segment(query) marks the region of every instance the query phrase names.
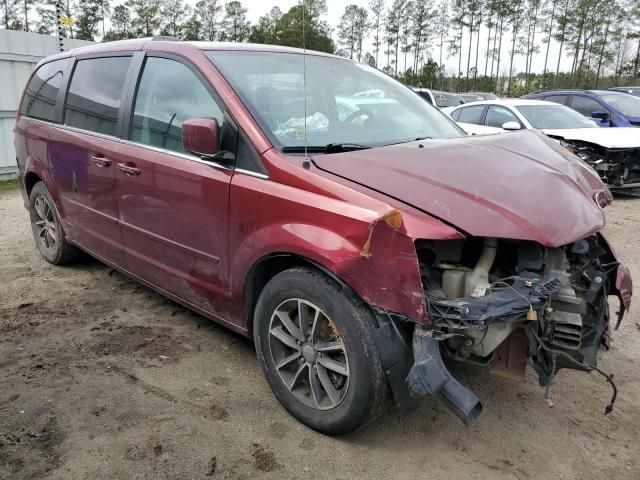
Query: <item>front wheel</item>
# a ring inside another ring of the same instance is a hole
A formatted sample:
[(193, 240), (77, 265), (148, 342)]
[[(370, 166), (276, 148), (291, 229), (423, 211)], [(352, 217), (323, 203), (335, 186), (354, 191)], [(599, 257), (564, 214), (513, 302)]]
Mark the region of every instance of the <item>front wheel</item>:
[(259, 360), (268, 381), (276, 397), (291, 414), (307, 426), (323, 433), (333, 435), (351, 432), (373, 420), (383, 409), (387, 396), (387, 383), (373, 339), (370, 313), (332, 280), (318, 271), (305, 268), (294, 268), (276, 275), (263, 289), (256, 307), (254, 325), (254, 339)]

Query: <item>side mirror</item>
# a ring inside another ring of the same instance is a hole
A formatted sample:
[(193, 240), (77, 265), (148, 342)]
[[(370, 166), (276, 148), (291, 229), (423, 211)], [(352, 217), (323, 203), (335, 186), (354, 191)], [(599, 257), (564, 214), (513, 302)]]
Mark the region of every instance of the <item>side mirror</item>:
[(505, 122), (502, 126), (503, 129), (509, 131), (521, 130), (521, 126), (518, 122), (512, 121), (508, 121), (510, 122)]
[(185, 150), (196, 155), (212, 157), (216, 155), (219, 151), (219, 140), (218, 136), (219, 126), (217, 119), (213, 118), (192, 118), (184, 121), (182, 125), (182, 143)]
[(591, 118), (601, 120), (606, 120), (609, 118), (609, 114), (607, 112), (601, 111), (595, 111), (591, 113)]

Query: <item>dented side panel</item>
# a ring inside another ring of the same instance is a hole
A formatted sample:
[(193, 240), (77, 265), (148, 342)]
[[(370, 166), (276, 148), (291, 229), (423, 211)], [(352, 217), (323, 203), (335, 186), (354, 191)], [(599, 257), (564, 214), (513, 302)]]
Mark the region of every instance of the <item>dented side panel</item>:
[[(362, 207), (286, 185), (239, 174), (234, 176), (231, 190), (230, 259), (232, 312), (233, 318), (245, 318), (242, 305), (243, 290), (248, 273), (255, 263), (269, 254), (284, 253), (296, 254), (320, 264), (344, 281), (367, 302), (377, 307), (404, 315), (422, 324), (428, 323), (425, 312), (424, 297), (413, 240), (407, 234), (403, 224), (402, 213), (381, 202), (373, 202), (367, 207)], [(451, 235), (451, 228), (442, 224), (442, 235)]]

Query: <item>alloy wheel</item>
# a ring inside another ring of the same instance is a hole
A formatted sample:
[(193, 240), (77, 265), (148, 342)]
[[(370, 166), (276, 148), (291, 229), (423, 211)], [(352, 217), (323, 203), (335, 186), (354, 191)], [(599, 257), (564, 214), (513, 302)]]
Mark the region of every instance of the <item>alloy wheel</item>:
[(36, 215), (34, 222), (37, 240), (41, 243), (46, 250), (54, 249), (58, 241), (58, 227), (55, 219), (53, 210), (47, 198), (43, 195), (39, 195), (34, 202), (34, 208)]
[(328, 410), (336, 407), (344, 398), (348, 390), (350, 373), (347, 353), (342, 339), (333, 322), (319, 307), (308, 301), (298, 298), (292, 298), (281, 303), (274, 312), (271, 318), (269, 328), (269, 347), (275, 368), (281, 380), (286, 387), (299, 401), (312, 408), (319, 410)]

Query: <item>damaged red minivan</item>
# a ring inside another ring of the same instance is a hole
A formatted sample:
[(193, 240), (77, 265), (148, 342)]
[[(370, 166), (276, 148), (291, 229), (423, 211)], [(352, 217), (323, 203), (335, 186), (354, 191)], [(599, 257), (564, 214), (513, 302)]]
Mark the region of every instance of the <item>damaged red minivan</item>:
[[(542, 386), (550, 386), (561, 367), (595, 372), (599, 347), (608, 345), (611, 323), (619, 323), (632, 298), (630, 274), (600, 232), (605, 223), (603, 209), (612, 199), (594, 171), (547, 137), (530, 131), (471, 138), (407, 87), (371, 67), (335, 56), (275, 46), (135, 40), (79, 48), (41, 60), (25, 89), (17, 121), (15, 143), (24, 199), (40, 254), (54, 265), (71, 261), (80, 249), (174, 300), (253, 339), (260, 364), (276, 397), (293, 416), (312, 428), (331, 435), (352, 431), (378, 416), (391, 399), (403, 407), (426, 395), (438, 395), (468, 424), (481, 413), (481, 401), (450, 374), (442, 358), (475, 364), (508, 376), (522, 376), (528, 364), (536, 370)], [(608, 296), (618, 296), (620, 305), (616, 318), (610, 319)]]

